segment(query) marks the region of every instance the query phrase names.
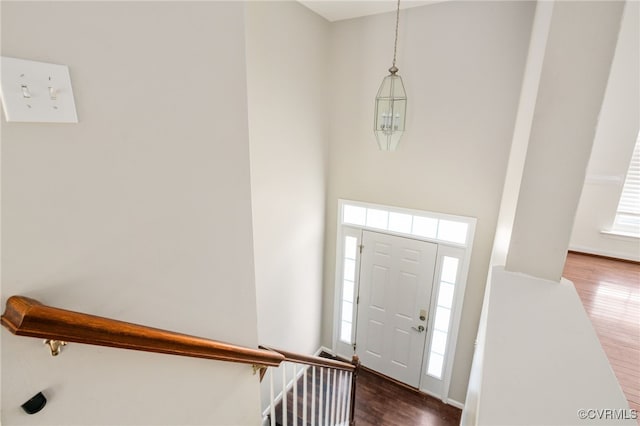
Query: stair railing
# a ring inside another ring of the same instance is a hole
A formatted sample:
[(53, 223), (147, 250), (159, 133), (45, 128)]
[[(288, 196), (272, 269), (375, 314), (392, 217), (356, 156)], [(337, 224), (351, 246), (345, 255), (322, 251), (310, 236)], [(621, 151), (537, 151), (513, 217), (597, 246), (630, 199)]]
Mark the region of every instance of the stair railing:
[(73, 311), (47, 306), (33, 299), (21, 296), (13, 296), (8, 299), (5, 311), (0, 320), (3, 326), (16, 335), (47, 339), (52, 349), (52, 355), (57, 355), (62, 345), (71, 342), (167, 354), (251, 364), (257, 369), (262, 366), (277, 366), (284, 360), (284, 356), (275, 352), (244, 347), (217, 341), (135, 324)]
[[(288, 351), (261, 346), (263, 349), (282, 354), (285, 358), (279, 372), (274, 368), (269, 368), (269, 426), (296, 426), (300, 424), (304, 426), (345, 426), (354, 425), (356, 380), (360, 365), (358, 357), (354, 355), (351, 363), (320, 357), (302, 355)], [(276, 395), (274, 387), (276, 374), (282, 374), (281, 384), (282, 388), (280, 393)], [(287, 370), (291, 371), (291, 377), (288, 381)]]
[[(291, 352), (262, 347), (255, 349), (203, 338), (44, 305), (38, 301), (24, 296), (11, 296), (7, 301), (5, 310), (0, 319), (1, 324), (15, 335), (46, 339), (54, 357), (59, 354), (63, 346), (70, 342), (224, 361), (251, 364), (255, 373), (260, 371), (261, 381), (267, 369), (271, 367), (270, 381), (271, 391), (271, 426), (276, 426), (273, 368), (283, 364), (293, 366), (292, 402), (298, 400), (298, 377), (302, 375), (302, 404), (292, 404), (292, 421), (288, 423), (287, 398), (288, 389), (284, 387), (282, 392), (283, 426), (297, 425), (299, 407), (303, 426), (338, 426), (354, 425), (355, 385), (360, 363), (355, 355), (351, 364), (331, 359), (302, 355)], [(287, 383), (286, 368), (282, 368), (283, 384)], [(312, 385), (309, 399), (308, 382)]]

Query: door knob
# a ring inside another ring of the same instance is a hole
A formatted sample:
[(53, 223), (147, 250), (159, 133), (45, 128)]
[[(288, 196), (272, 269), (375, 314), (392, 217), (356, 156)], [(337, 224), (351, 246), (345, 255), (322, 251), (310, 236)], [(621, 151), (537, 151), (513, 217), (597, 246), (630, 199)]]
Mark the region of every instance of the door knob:
[(425, 330), (425, 327), (421, 325), (416, 328), (415, 326), (412, 326), (412, 329), (417, 331), (421, 333), (422, 332)]

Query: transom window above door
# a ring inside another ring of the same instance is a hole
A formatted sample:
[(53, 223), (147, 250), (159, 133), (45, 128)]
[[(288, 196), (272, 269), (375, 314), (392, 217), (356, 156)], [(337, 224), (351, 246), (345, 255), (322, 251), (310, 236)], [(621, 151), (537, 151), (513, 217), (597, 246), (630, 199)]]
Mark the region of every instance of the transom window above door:
[(387, 207), (342, 200), (342, 211), (341, 224), (346, 225), (353, 225), (367, 229), (382, 230), (397, 234), (402, 234), (422, 240), (447, 243), (464, 246), (468, 246), (472, 222), (476, 219), (426, 212), (420, 212), (413, 210)]

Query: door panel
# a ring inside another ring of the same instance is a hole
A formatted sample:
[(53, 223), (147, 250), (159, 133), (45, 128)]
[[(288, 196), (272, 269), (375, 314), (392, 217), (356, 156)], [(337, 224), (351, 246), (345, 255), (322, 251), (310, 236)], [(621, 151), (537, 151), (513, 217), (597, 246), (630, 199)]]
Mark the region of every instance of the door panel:
[(367, 231), (363, 231), (363, 248), (361, 260), (360, 291), (356, 339), (358, 353), (364, 365), (411, 386), (418, 387), (425, 343), (427, 322), (420, 319), (420, 311), (424, 310), (428, 314), (437, 250), (436, 244)]

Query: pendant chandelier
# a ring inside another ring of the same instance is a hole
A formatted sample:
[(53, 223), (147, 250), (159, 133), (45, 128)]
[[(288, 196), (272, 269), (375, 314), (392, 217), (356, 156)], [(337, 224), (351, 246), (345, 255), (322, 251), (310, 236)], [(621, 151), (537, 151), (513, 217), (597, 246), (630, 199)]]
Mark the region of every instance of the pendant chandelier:
[(400, 0), (398, 0), (397, 7), (395, 37), (393, 61), (392, 66), (389, 70), (390, 74), (384, 78), (377, 93), (375, 104), (374, 130), (379, 148), (384, 151), (394, 151), (396, 148), (405, 129), (406, 111), (407, 98), (402, 79), (397, 73), (396, 58), (400, 4)]

